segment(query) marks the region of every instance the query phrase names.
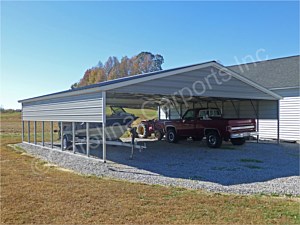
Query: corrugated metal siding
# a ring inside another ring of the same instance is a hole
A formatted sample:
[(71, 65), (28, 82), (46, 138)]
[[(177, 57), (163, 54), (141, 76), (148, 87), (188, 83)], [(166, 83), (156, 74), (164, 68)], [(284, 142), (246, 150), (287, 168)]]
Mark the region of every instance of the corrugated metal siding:
[(280, 137), (281, 139), (290, 140), (296, 140), (300, 141), (300, 97), (288, 97), (280, 101)]
[[(300, 141), (300, 97), (288, 97), (280, 100), (280, 139), (285, 140), (296, 141)], [(259, 120), (259, 128), (260, 138), (269, 139), (267, 138), (276, 139), (277, 137), (277, 120)]]
[(277, 139), (277, 120), (273, 119), (260, 119), (259, 122), (259, 138), (262, 139)]
[(100, 92), (89, 94), (79, 95), (68, 97), (56, 98), (49, 100), (32, 102), (22, 104), (22, 116), (24, 121), (63, 121), (86, 122), (102, 122), (102, 96)]

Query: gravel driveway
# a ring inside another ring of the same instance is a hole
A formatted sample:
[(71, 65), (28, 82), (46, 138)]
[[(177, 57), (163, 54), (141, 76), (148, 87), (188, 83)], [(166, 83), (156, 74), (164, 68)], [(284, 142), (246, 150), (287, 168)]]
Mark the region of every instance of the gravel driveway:
[[(275, 194), (300, 195), (299, 156), (299, 144), (289, 144), (285, 143), (278, 145), (277, 144), (247, 143), (243, 146), (234, 146), (225, 143), (221, 149), (211, 149), (206, 147), (205, 142), (182, 141), (177, 144), (170, 144), (163, 141), (158, 142), (156, 141), (147, 140), (147, 149), (140, 152), (135, 150), (133, 160), (130, 159), (130, 148), (108, 146), (107, 151), (108, 162), (105, 164), (91, 158), (81, 157), (77, 154), (61, 152), (60, 150), (52, 151), (48, 149), (23, 143), (18, 145), (29, 153), (51, 162), (65, 168), (71, 169), (84, 174), (90, 174), (150, 184), (157, 184), (175, 186), (196, 189), (203, 189), (215, 192), (223, 192), (243, 194), (252, 194), (256, 193)], [(98, 148), (90, 150), (92, 155), (101, 157), (102, 153), (100, 145)]]

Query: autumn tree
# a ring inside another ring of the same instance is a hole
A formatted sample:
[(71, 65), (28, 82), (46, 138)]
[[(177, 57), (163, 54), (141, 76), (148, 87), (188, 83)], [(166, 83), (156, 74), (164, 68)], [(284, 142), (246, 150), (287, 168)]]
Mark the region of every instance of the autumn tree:
[(86, 70), (83, 77), (79, 82), (75, 83), (71, 86), (72, 89), (100, 82), (106, 81), (138, 74), (140, 74), (162, 70), (161, 66), (164, 62), (164, 57), (158, 54), (155, 55), (149, 52), (142, 52), (137, 55), (130, 58), (126, 56), (122, 57), (121, 62), (119, 61), (117, 57), (113, 56), (109, 57), (104, 64), (100, 61), (96, 66), (90, 69)]

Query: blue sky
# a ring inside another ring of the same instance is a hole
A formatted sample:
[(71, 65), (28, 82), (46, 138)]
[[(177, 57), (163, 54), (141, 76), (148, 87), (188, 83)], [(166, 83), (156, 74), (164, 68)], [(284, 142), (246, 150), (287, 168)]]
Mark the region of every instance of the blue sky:
[(219, 60), (224, 66), (242, 62), (245, 57), (251, 55), (253, 59), (275, 58), (299, 54), (299, 2), (143, 2), (51, 2), (33, 2), (1, 2), (1, 97), (0, 104), (6, 108), (21, 108), (17, 100), (69, 89), (71, 84), (79, 80), (83, 75), (86, 69), (96, 65), (100, 59), (104, 63), (109, 56), (132, 56), (142, 51), (147, 51), (163, 55), (165, 59), (164, 69), (213, 60)]

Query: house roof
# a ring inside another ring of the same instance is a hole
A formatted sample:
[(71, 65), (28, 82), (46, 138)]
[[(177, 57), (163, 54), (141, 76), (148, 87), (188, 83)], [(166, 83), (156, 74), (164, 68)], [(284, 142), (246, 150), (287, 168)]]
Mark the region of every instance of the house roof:
[(300, 59), (298, 54), (297, 56), (293, 56), (256, 62), (237, 65), (227, 66), (227, 68), (265, 87), (269, 89), (299, 87), (299, 61)]

